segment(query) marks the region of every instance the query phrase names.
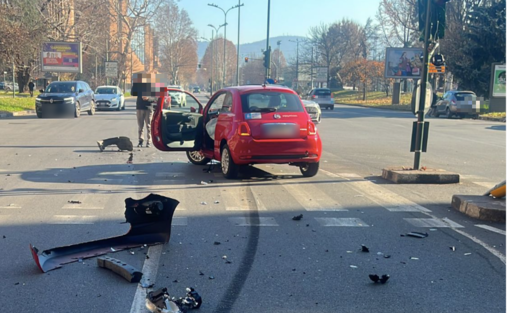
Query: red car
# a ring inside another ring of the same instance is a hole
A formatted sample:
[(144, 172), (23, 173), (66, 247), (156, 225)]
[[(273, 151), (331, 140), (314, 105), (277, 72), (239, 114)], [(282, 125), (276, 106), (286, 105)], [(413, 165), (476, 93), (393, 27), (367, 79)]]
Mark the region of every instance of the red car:
[(185, 92), (188, 104), (191, 108), (191, 112), (165, 109), (164, 101), (160, 100), (154, 113), (151, 127), (154, 147), (162, 151), (186, 151), (188, 159), (195, 165), (205, 165), (213, 159), (220, 161), (222, 173), (228, 178), (236, 178), (241, 167), (251, 164), (274, 163), (298, 166), (304, 176), (311, 177), (317, 174), (322, 150), (322, 143), (315, 125), (311, 120), (298, 95), (292, 90), (286, 87), (267, 85), (257, 86), (240, 86), (224, 88), (215, 93), (204, 108), (192, 94)]

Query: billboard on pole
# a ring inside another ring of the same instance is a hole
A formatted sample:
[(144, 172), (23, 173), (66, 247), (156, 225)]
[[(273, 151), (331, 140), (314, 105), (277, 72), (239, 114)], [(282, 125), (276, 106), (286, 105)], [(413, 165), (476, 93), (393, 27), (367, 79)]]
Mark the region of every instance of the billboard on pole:
[(81, 73), (82, 73), (82, 51), (81, 42), (48, 42), (43, 44), (41, 54), (42, 71), (46, 72)]
[(494, 73), (493, 75), (493, 79), (492, 84), (493, 82), (492, 91), (492, 97), (506, 97), (506, 64), (496, 64), (493, 68)]
[(386, 48), (385, 71), (385, 78), (406, 79), (416, 79), (420, 78), (423, 65), (423, 61), (419, 58), (423, 55), (423, 49), (419, 48)]
[(113, 78), (117, 77), (118, 71), (118, 62), (116, 61), (106, 61), (105, 64), (105, 76), (108, 77)]

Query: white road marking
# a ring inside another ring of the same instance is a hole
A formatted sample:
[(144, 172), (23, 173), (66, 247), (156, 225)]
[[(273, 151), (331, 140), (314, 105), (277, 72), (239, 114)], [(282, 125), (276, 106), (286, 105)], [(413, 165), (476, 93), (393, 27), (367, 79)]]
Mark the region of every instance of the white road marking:
[[(352, 182), (348, 184), (353, 186), (366, 196), (368, 198), (373, 199), (374, 191), (376, 191), (375, 196), (378, 200), (385, 199), (384, 203), (392, 207), (400, 207), (400, 201), (404, 201), (406, 203), (410, 203), (411, 207), (415, 207), (421, 212), (431, 218), (438, 219), (437, 217), (432, 214), (430, 214), (430, 210), (425, 209), (425, 208), (402, 197), (389, 191), (382, 187), (377, 185), (370, 182)], [(457, 228), (452, 227), (451, 229), (461, 235), (472, 240), (474, 242), (478, 244), (487, 250), (499, 259), (506, 265), (506, 256), (494, 248), (475, 237)], [(374, 185), (370, 187), (364, 183), (366, 183)], [(386, 197), (381, 195), (391, 195)], [(378, 202), (377, 199), (373, 201)]]
[(337, 227), (368, 227), (370, 226), (361, 220), (362, 219), (356, 218), (315, 218), (320, 225), (326, 227), (332, 227), (330, 226)]
[(86, 206), (82, 206), (82, 204), (67, 204), (62, 207), (62, 209), (74, 209), (91, 210), (101, 210), (104, 208), (102, 207), (98, 207)]
[(246, 187), (232, 187), (220, 191), (221, 197), (222, 198), (227, 211), (249, 211), (255, 209), (254, 206), (259, 211), (265, 211), (267, 210), (265, 206), (261, 200), (256, 196), (256, 192), (251, 192), (255, 201), (250, 208), (250, 194), (246, 192)]
[(316, 187), (311, 184), (302, 185), (292, 184), (284, 184), (280, 184), (287, 190), (289, 194), (293, 196), (301, 205), (305, 210), (310, 211), (347, 211), (338, 202), (326, 195), (323, 191)]
[(94, 224), (97, 220), (97, 216), (89, 216), (67, 215), (54, 215), (48, 223), (51, 224)]
[(187, 226), (188, 224), (188, 218), (186, 217), (173, 217), (172, 220), (172, 226)]
[(156, 283), (157, 271), (158, 267), (163, 245), (157, 245), (149, 247), (147, 255), (149, 258), (144, 260), (144, 264), (142, 269), (143, 275), (141, 280), (137, 287), (131, 308), (130, 313), (143, 313), (148, 312), (145, 306), (145, 300), (147, 293), (153, 290), (153, 288), (142, 288), (140, 284), (146, 284), (148, 285)]
[(7, 204), (9, 205), (0, 206), (0, 209), (21, 209), (22, 207), (16, 204)]
[(487, 188), (488, 190), (494, 187), (494, 186), (498, 184), (496, 184), (489, 182), (473, 182), (473, 183), (483, 187)]
[(337, 175), (343, 178), (361, 178), (363, 177), (359, 175), (354, 173), (337, 173)]
[(463, 226), (454, 222), (450, 220), (446, 221), (440, 219), (434, 218), (405, 218), (403, 219), (416, 227), (438, 228), (464, 228)]
[(271, 217), (261, 217), (257, 218), (255, 217), (251, 218), (243, 217), (231, 217), (233, 218), (228, 218), (229, 222), (230, 222), (236, 226), (261, 226), (259, 227), (268, 226), (279, 226), (275, 219)]
[(185, 174), (181, 172), (159, 172), (154, 176), (158, 177), (173, 178), (181, 177), (185, 177)]
[(474, 226), (488, 230), (502, 235), (506, 236), (506, 231), (504, 230), (499, 229), (488, 225), (478, 224), (476, 225), (474, 225)]
[(96, 177), (97, 178), (92, 178), (87, 180), (87, 181), (91, 181), (95, 183), (108, 183), (119, 184), (123, 182), (123, 179), (112, 179)]
[(431, 212), (430, 210), (388, 190), (369, 181), (354, 181), (350, 183), (349, 182), (349, 186), (364, 194), (370, 199), (388, 210), (394, 212)]

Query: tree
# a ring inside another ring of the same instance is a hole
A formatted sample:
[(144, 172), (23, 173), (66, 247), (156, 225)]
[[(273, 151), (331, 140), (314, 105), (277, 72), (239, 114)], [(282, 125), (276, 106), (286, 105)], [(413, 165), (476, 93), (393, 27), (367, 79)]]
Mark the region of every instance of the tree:
[(287, 64), (285, 57), (280, 49), (276, 49), (272, 52), (271, 57), (272, 62), (271, 71), (271, 77), (272, 77), (278, 81), (281, 76), (282, 78), (283, 71)]
[(371, 86), (374, 87), (374, 84), (378, 81), (382, 81), (384, 78), (384, 63), (379, 61), (368, 60), (363, 58), (359, 58), (361, 59), (354, 60), (347, 63), (341, 70), (344, 80), (352, 85), (354, 90), (356, 85), (362, 85), (364, 90), (363, 95), (363, 100), (366, 100), (366, 89)]
[(417, 0), (381, 0), (376, 16), (379, 23), (381, 34), (386, 46), (393, 47), (412, 47), (418, 44), (419, 35), (418, 30), (418, 23)]
[(196, 36), (197, 32), (187, 12), (179, 9), (175, 2), (172, 1), (163, 5), (158, 12), (156, 18), (155, 25), (157, 37), (159, 41), (161, 67), (161, 71), (169, 77), (171, 84), (187, 84), (194, 80), (198, 63)]
[[(206, 51), (201, 61), (202, 66), (206, 69), (201, 71), (202, 75), (207, 75), (209, 80), (211, 70), (213, 73), (213, 89), (216, 90), (220, 86), (223, 79), (223, 54), (224, 38), (218, 38), (210, 42), (206, 49)], [(235, 76), (237, 72), (237, 68), (236, 64), (237, 60), (237, 54), (235, 46), (231, 41), (227, 40), (225, 44), (226, 48), (225, 84), (235, 84)], [(211, 66), (211, 57), (213, 59), (213, 63)]]
[(444, 38), (440, 44), (441, 51), (445, 56), (448, 71), (452, 72), (459, 82), (462, 89), (474, 90), (478, 95), (488, 96), (491, 70), (491, 62), (506, 62), (506, 0), (467, 0), (461, 4), (454, 1), (447, 3), (447, 27)]
[[(111, 37), (109, 43), (109, 52), (112, 53), (112, 58), (118, 62), (118, 73), (116, 81), (120, 83), (122, 73), (127, 73), (127, 59), (131, 52), (131, 46), (134, 35), (137, 31), (143, 31), (147, 36), (151, 31), (152, 20), (159, 11), (160, 7), (167, 1), (174, 1), (172, 0), (103, 0), (106, 8), (112, 21), (116, 21), (118, 26)], [(144, 47), (145, 51), (154, 53), (152, 48), (146, 43)]]
[(0, 37), (0, 60), (2, 60), (1, 68), (12, 68), (13, 63), (16, 71), (17, 82), (22, 93), (32, 74), (36, 70), (37, 65), (39, 49), (46, 36), (47, 32), (44, 21), (37, 8), (30, 0), (14, 0), (6, 2), (0, 2), (0, 29), (2, 29), (2, 34)]

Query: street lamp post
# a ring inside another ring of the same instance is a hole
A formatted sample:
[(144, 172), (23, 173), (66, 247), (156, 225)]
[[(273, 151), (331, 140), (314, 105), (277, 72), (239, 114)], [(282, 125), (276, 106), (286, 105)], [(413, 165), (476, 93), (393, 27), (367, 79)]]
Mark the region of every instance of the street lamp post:
[(239, 57), (240, 51), (239, 47), (240, 37), (240, 7), (245, 5), (240, 3), (240, 0), (238, 0), (238, 31), (237, 46), (236, 67), (236, 83), (239, 87)]
[[(214, 31), (215, 29), (215, 34), (214, 39), (218, 38), (217, 37), (217, 34), (219, 30), (221, 27), (225, 27), (226, 28), (227, 23), (223, 23), (225, 24), (220, 25), (217, 27), (216, 27), (211, 24), (206, 25), (210, 27), (212, 27)], [(213, 56), (215, 52), (215, 39), (213, 42)], [(213, 81), (212, 80), (211, 84), (212, 86), (213, 85)], [(211, 90), (213, 90), (213, 87), (211, 86)]]
[[(224, 40), (223, 55), (223, 71), (222, 84), (222, 88), (224, 87), (225, 81), (225, 77), (226, 69), (225, 71), (226, 63), (226, 26), (224, 29), (224, 37), (223, 42)], [(215, 4), (209, 2), (208, 6), (211, 6), (220, 9), (224, 14), (224, 25), (227, 25), (227, 19), (226, 21), (227, 14), (231, 9), (237, 8), (243, 5), (238, 4), (238, 5), (232, 7), (226, 11), (222, 8)]]

